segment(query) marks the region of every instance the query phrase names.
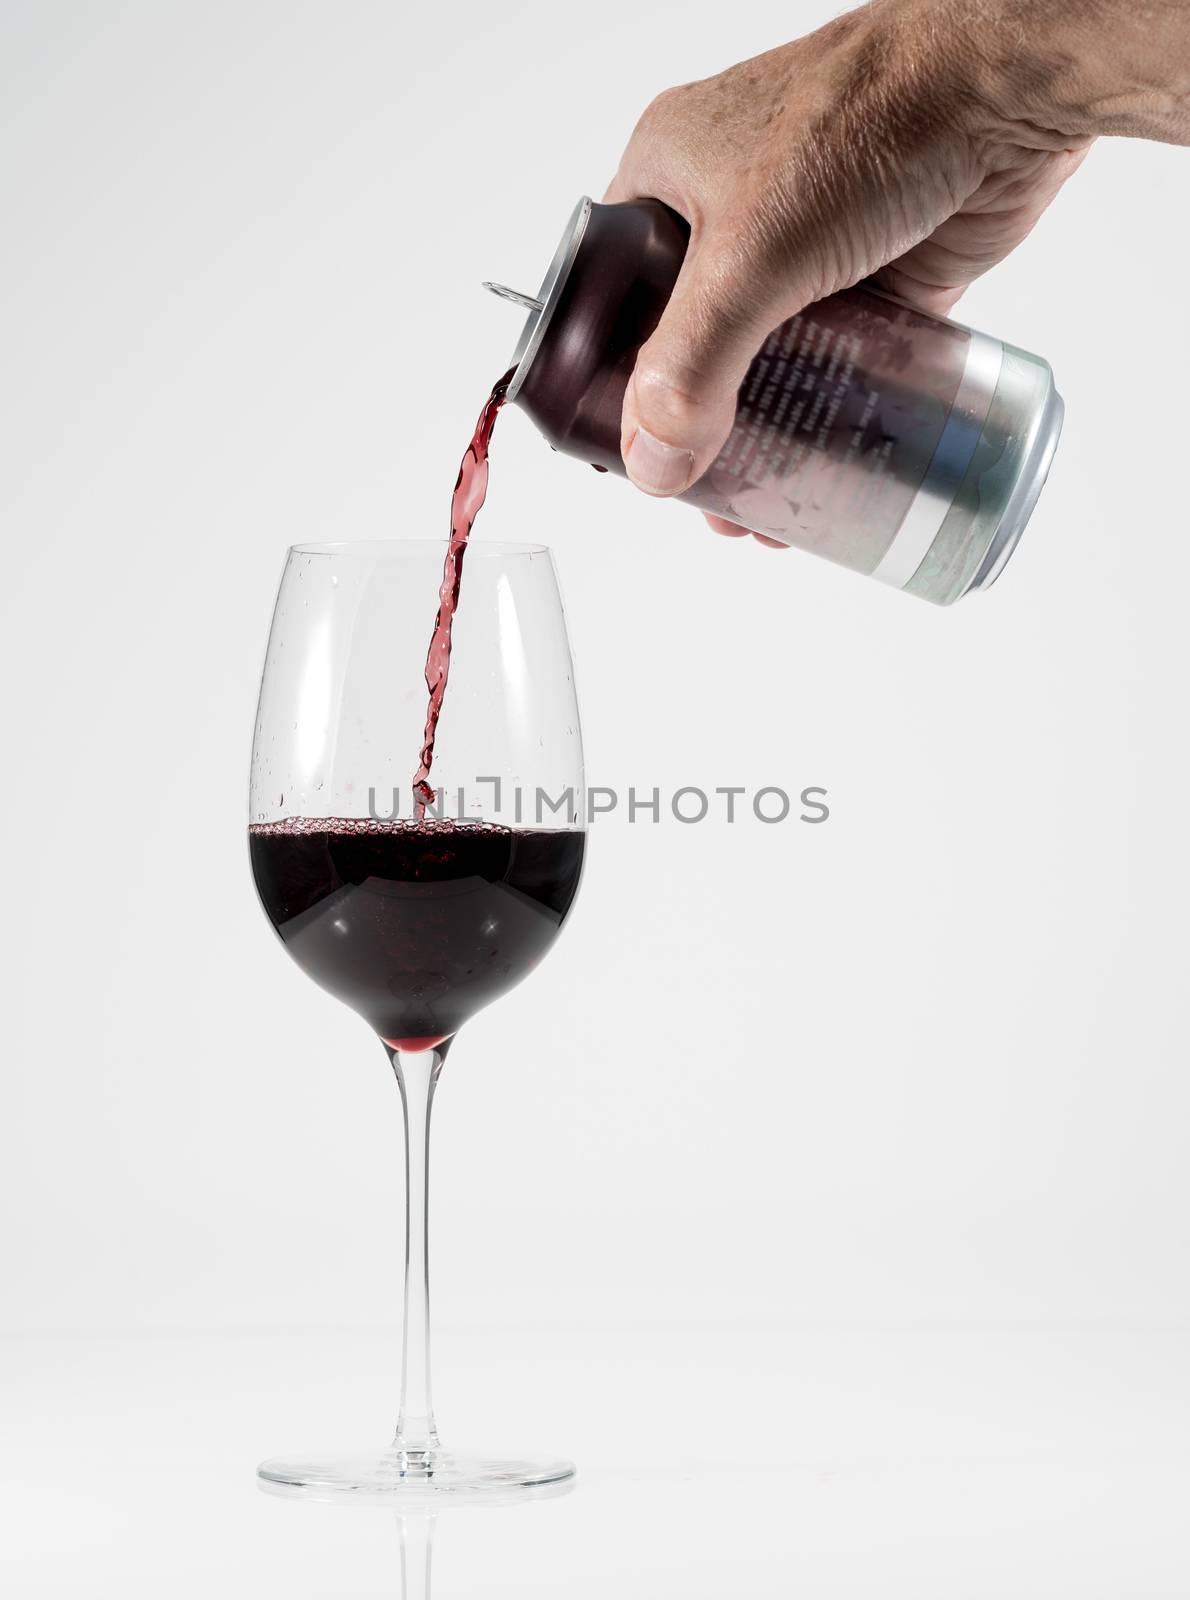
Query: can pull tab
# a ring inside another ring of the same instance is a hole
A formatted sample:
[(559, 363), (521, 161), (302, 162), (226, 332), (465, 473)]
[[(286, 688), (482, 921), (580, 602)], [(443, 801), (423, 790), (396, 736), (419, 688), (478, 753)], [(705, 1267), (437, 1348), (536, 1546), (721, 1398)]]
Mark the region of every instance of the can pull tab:
[(538, 313), (542, 311), (544, 302), (535, 297), (494, 282), (484, 281), (482, 286), (498, 297), (518, 305), (530, 311)]

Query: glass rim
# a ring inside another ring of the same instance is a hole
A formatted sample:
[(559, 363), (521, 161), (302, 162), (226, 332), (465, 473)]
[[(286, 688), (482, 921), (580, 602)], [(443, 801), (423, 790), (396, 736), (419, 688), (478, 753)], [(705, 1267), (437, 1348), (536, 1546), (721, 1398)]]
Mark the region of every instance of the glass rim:
[[(373, 539), (300, 543), (288, 547), (288, 554), (323, 556), (378, 555), (395, 555), (405, 550), (422, 553), (433, 550), (445, 553), (451, 541), (444, 537), (435, 539), (426, 538), (406, 539)], [(486, 538), (474, 544), (468, 541), (466, 558), (552, 555), (551, 547), (541, 543), (495, 541)]]

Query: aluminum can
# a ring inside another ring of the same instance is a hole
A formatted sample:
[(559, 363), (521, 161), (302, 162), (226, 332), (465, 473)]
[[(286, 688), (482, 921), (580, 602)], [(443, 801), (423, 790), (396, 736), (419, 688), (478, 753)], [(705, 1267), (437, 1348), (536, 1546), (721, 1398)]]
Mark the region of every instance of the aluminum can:
[[(740, 385), (736, 420), (726, 444), (704, 474), (680, 497), (699, 508), (941, 605), (989, 586), (1003, 569), (1038, 499), (1060, 432), (1064, 408), (1045, 360), (950, 320), (926, 314), (864, 283), (812, 305), (771, 332)], [(554, 449), (623, 475), (619, 433), (623, 398), (640, 347), (656, 327), (681, 268), (688, 240), (687, 224), (656, 200), (603, 205), (581, 200), (536, 297), (488, 286), (530, 308), (514, 357), (507, 398), (526, 411)]]

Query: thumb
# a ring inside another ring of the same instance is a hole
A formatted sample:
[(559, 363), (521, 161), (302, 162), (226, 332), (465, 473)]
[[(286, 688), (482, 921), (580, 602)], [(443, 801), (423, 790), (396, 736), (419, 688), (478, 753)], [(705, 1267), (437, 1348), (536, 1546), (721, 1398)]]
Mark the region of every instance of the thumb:
[(641, 349), (624, 398), (621, 446), (628, 477), (642, 490), (661, 497), (681, 493), (705, 471), (726, 441), (734, 420), (738, 391), (749, 365), (770, 331), (788, 314), (771, 305), (759, 279), (749, 281), (737, 266), (723, 266), (723, 251), (709, 237), (692, 245), (660, 323)]

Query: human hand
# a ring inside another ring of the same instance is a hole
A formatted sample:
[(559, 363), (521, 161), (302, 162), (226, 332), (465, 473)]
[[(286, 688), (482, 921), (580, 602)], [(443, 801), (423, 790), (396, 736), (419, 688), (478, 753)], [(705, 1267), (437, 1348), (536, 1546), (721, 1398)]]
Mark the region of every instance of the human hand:
[[(623, 404), (622, 447), (628, 474), (639, 487), (657, 496), (680, 493), (709, 466), (731, 430), (737, 392), (746, 370), (770, 331), (806, 305), (868, 277), (928, 313), (947, 314), (970, 282), (1018, 246), (1082, 160), (1097, 131), (1089, 118), (1059, 104), (1040, 119), (1030, 74), (996, 66), (998, 39), (1008, 63), (1015, 62), (998, 0), (877, 0), (809, 35), (709, 79), (664, 92), (648, 107), (633, 134), (605, 200), (657, 197), (685, 217), (692, 228), (688, 253), (664, 317), (641, 351)], [(745, 530), (720, 518), (707, 519), (718, 532), (742, 537)]]

